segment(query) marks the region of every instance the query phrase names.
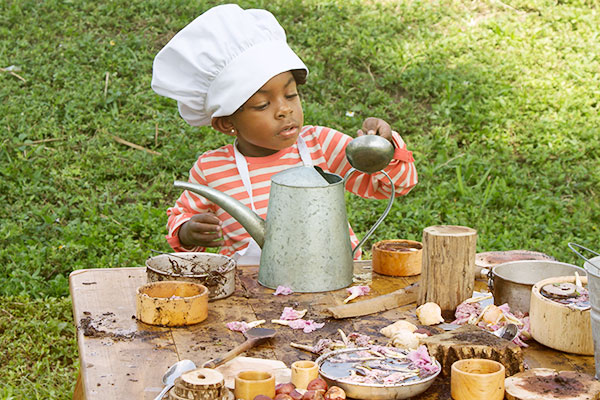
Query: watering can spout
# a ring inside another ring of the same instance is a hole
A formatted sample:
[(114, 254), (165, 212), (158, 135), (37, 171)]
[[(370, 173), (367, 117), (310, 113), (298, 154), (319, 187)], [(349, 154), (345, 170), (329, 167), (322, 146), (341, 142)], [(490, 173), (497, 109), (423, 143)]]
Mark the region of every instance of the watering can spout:
[(222, 208), (241, 224), (262, 249), (265, 239), (265, 231), (266, 233), (265, 221), (252, 210), (234, 198), (210, 187), (193, 183), (180, 181), (175, 181), (173, 185), (177, 188), (191, 191), (204, 197), (218, 205)]

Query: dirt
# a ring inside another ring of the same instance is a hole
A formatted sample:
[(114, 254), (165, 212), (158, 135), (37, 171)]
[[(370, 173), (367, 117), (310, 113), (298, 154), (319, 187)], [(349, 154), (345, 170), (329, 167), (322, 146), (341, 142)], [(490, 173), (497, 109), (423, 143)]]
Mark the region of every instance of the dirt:
[(117, 322), (114, 313), (107, 312), (96, 318), (92, 318), (91, 313), (86, 311), (82, 313), (86, 316), (80, 319), (78, 329), (82, 330), (84, 336), (96, 338), (108, 338), (117, 341), (131, 340), (137, 338), (146, 341), (165, 335), (168, 332), (158, 331), (135, 331), (115, 330), (110, 326)]
[(576, 373), (569, 371), (562, 371), (562, 372), (547, 376), (531, 376), (525, 377), (519, 385), (522, 388), (530, 392), (542, 394), (550, 394), (556, 398), (569, 397), (574, 397), (587, 392), (587, 390), (584, 384), (578, 380)]
[(506, 341), (495, 336), (491, 334), (482, 334), (478, 332), (460, 332), (452, 335), (451, 339), (458, 342), (476, 345), (502, 346)]
[(393, 242), (389, 243), (384, 243), (377, 246), (378, 249), (386, 251), (405, 252), (410, 252), (415, 250), (413, 249), (420, 249), (423, 247), (419, 244), (416, 244), (400, 242)]

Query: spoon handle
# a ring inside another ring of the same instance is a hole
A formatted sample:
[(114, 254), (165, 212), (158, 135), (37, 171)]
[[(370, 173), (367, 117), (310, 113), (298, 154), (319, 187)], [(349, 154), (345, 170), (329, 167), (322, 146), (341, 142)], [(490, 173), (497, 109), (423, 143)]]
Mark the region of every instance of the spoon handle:
[(175, 385), (171, 383), (172, 384), (167, 384), (159, 394), (154, 400), (161, 400), (166, 393)]
[(234, 348), (222, 356), (218, 358), (209, 361), (203, 364), (203, 368), (215, 368), (220, 365), (232, 359), (238, 355), (254, 346), (257, 342), (257, 339), (247, 339), (247, 340)]

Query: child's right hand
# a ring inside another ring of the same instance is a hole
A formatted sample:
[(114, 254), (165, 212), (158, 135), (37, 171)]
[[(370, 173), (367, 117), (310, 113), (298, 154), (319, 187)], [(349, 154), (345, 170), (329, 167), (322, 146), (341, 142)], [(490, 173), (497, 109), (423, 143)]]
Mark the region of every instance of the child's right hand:
[(205, 247), (219, 247), (223, 245), (222, 233), (219, 219), (212, 213), (202, 213), (195, 215), (181, 226), (178, 233), (180, 242), (185, 248), (190, 248), (198, 246)]

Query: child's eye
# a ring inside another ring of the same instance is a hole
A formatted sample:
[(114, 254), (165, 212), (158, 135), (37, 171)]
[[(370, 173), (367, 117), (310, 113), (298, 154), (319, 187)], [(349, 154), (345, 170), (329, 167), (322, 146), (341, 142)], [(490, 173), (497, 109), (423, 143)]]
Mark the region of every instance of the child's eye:
[(262, 110), (266, 109), (269, 104), (268, 102), (260, 104), (259, 104), (252, 107), (256, 110)]
[(286, 95), (286, 98), (290, 99), (298, 96), (298, 93), (294, 93)]

